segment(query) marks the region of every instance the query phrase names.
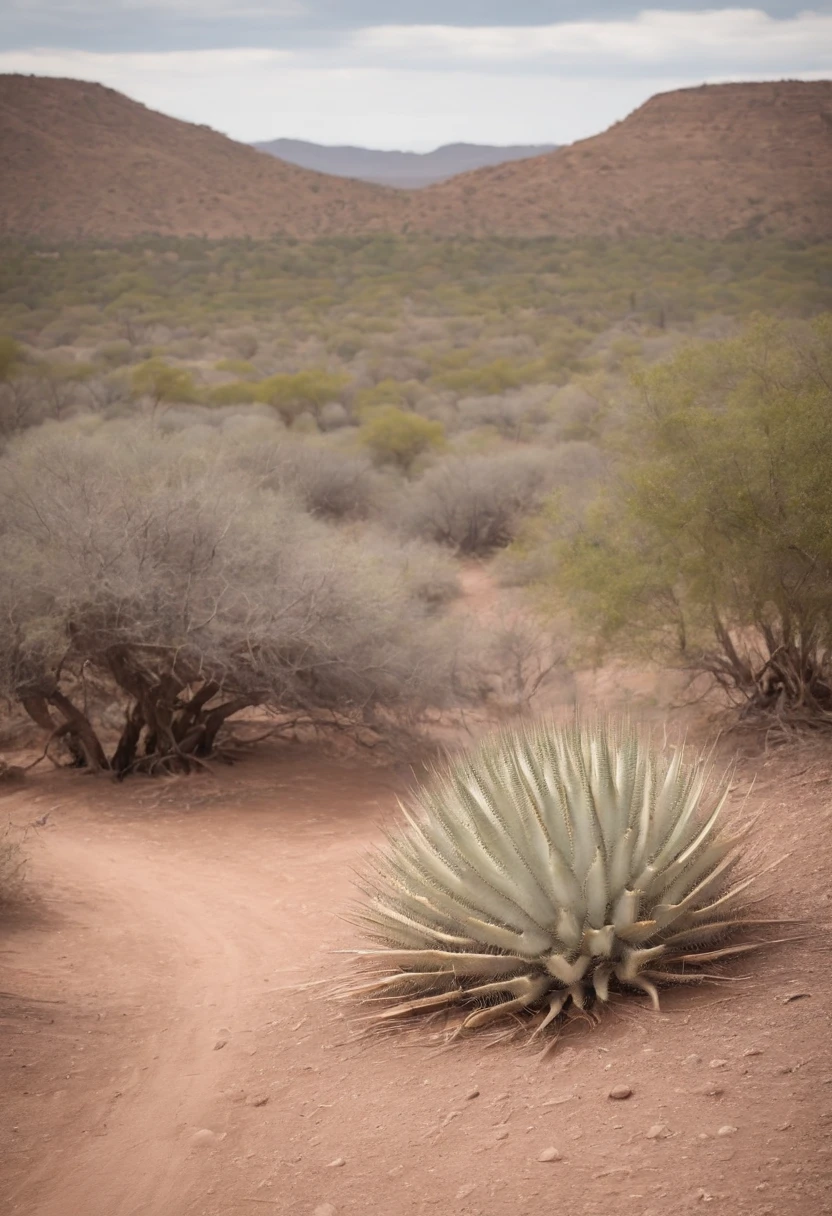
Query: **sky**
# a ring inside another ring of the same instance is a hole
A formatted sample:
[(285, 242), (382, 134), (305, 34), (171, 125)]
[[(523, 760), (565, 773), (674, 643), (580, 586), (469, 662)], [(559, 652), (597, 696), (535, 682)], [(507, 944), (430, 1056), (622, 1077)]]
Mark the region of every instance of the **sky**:
[(832, 78), (832, 0), (816, 0), (811, 7), (789, 0), (761, 0), (752, 7), (719, 6), (718, 0), (662, 0), (652, 8), (625, 0), (0, 0), (0, 70), (97, 80), (172, 116), (206, 124), (245, 142), (286, 136), (326, 143), (424, 151), (454, 140), (498, 144), (571, 142), (602, 131), (656, 93), (709, 81)]

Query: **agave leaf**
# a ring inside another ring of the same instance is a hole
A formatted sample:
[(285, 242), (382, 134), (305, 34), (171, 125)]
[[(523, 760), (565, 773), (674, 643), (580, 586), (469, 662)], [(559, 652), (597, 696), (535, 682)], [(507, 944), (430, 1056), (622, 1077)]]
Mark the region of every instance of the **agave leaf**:
[(357, 991), (377, 1004), (391, 1002), (379, 1016), (389, 1024), (416, 1013), (487, 1001), (464, 1018), (463, 1029), (473, 1029), (522, 1010), (538, 1010), (535, 1033), (576, 1010), (593, 1019), (592, 1002), (607, 1001), (613, 982), (645, 992), (657, 1006), (657, 982), (695, 982), (701, 967), (761, 948), (744, 935), (774, 922), (749, 917), (748, 879), (732, 879), (743, 833), (728, 837), (718, 826), (729, 788), (727, 780), (716, 781), (707, 757), (688, 763), (681, 748), (662, 756), (624, 724), (611, 722), (562, 728), (546, 724), (503, 733), (440, 773), (404, 813), (404, 826), (370, 862), (371, 875), (364, 880), (365, 904), (356, 918), (379, 945), (362, 956), (372, 973)]
[(587, 918), (590, 926), (596, 929), (600, 929), (605, 925), (607, 918), (608, 896), (607, 876), (604, 856), (599, 848), (594, 860), (588, 871), (585, 885)]
[(637, 921), (641, 902), (640, 892), (630, 889), (625, 889), (619, 896), (613, 908), (612, 920), (615, 927), (618, 932)]
[(353, 952), (391, 966), (422, 967), (427, 971), (434, 970), (457, 975), (476, 976), (513, 976), (518, 970), (528, 966), (528, 960), (518, 956), (432, 950), (411, 951), (407, 950), (374, 950)]
[(652, 919), (633, 923), (616, 930), (617, 937), (622, 941), (632, 945), (639, 945), (656, 935), (658, 928), (657, 921)]

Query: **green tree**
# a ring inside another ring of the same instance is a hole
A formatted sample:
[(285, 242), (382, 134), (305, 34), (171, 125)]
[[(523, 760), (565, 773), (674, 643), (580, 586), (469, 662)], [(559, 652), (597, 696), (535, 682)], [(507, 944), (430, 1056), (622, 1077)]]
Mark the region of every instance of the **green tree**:
[(390, 405), (376, 410), (367, 419), (361, 428), (359, 435), (361, 441), (369, 450), (377, 463), (395, 465), (408, 473), (418, 457), (430, 451), (440, 450), (445, 444), (445, 431), (441, 422), (425, 418)]
[(338, 400), (349, 382), (346, 376), (312, 368), (294, 374), (280, 373), (260, 382), (257, 389), (257, 400), (273, 406), (287, 424), (292, 422), (300, 413), (311, 412), (317, 420), (324, 406)]
[(154, 408), (160, 405), (193, 401), (197, 395), (193, 375), (186, 369), (170, 365), (160, 358), (153, 358), (135, 367), (131, 377), (131, 386), (135, 395), (149, 398)]
[(603, 500), (596, 502), (573, 537), (555, 544), (555, 567), (547, 583), (568, 598), (578, 619), (598, 644), (672, 660), (695, 673), (707, 673), (745, 713), (765, 712), (795, 721), (832, 722), (832, 315), (807, 325), (758, 320), (740, 338), (690, 348), (638, 377), (639, 402), (622, 443), (613, 480)]

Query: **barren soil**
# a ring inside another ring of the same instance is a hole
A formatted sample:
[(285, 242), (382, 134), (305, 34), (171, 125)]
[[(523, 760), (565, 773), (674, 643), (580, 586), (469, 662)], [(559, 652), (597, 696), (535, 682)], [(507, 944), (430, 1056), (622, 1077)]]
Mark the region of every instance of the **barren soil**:
[[(349, 964), (342, 952), (361, 944), (345, 917), (353, 897), (353, 871), (414, 778), (411, 769), (326, 757), (312, 745), (266, 744), (235, 768), (174, 780), (136, 778), (121, 785), (71, 772), (40, 773), (0, 798), (0, 813), (34, 829), (28, 901), (0, 914), (0, 1211), (7, 1216), (232, 1216), (269, 1211), (288, 1216), (410, 1216), (451, 1211), (466, 1216), (523, 1216), (556, 1210), (591, 1216), (672, 1216), (705, 1210), (730, 1216), (821, 1216), (832, 1212), (832, 1046), (828, 932), (832, 911), (832, 745), (813, 743), (741, 761), (731, 815), (759, 814), (748, 870), (789, 854), (760, 884), (772, 915), (810, 919), (781, 931), (800, 938), (725, 970), (719, 984), (668, 991), (657, 1014), (638, 996), (616, 999), (598, 1029), (572, 1021), (545, 1056), (522, 1045), (472, 1039), (445, 1047), (432, 1028), (391, 1037), (357, 1037), (357, 1017), (328, 998)], [(621, 671), (579, 681), (581, 698), (613, 705), (641, 692), (649, 715), (652, 677)], [(465, 608), (483, 617), (498, 610), (500, 597), (487, 577), (473, 565), (464, 575)], [(575, 689), (554, 687), (546, 695), (553, 712), (565, 713)], [(626, 1101), (609, 1098), (616, 1085), (633, 1089)]]
[[(812, 940), (780, 948), (733, 971), (735, 983), (668, 993), (658, 1015), (636, 998), (618, 1002), (598, 1030), (571, 1024), (545, 1060), (519, 1045), (466, 1042), (441, 1051), (428, 1036), (353, 1041), (353, 1023), (324, 998), (355, 935), (341, 918), (351, 900), (351, 869), (389, 816), (408, 774), (323, 759), (304, 747), (269, 750), (216, 779), (136, 780), (121, 786), (64, 772), (38, 777), (1, 804), (20, 822), (49, 816), (34, 840), (30, 888), (37, 897), (5, 921), (0, 935), (2, 1043), (0, 1063), (0, 1207), (14, 1216), (218, 1216), (249, 1212), (417, 1214), (444, 1211), (495, 1216), (543, 1211), (553, 1194), (567, 1212), (671, 1215), (707, 1209), (733, 1215), (813, 1216), (832, 1212), (832, 1057), (828, 955)], [(804, 748), (763, 762), (752, 802), (766, 808), (757, 832), (770, 857), (792, 849), (770, 885), (779, 910), (828, 920), (832, 831), (832, 766), (827, 752)], [(615, 1102), (607, 1095), (615, 1085), (630, 1085), (633, 1097)], [(551, 1146), (563, 1160), (537, 1160)]]
[(307, 239), (322, 236), (415, 232), (442, 235), (580, 236), (631, 237), (665, 234), (715, 239), (770, 234), (814, 240), (832, 235), (832, 81), (738, 82), (660, 93), (604, 133), (549, 154), (468, 172), (413, 193), (305, 170), (229, 139), (207, 128), (169, 118), (96, 83), (8, 74), (0, 78), (0, 153), (4, 168), (0, 229), (4, 235), (51, 240), (128, 239), (147, 233), (184, 236), (269, 238), (276, 233)]

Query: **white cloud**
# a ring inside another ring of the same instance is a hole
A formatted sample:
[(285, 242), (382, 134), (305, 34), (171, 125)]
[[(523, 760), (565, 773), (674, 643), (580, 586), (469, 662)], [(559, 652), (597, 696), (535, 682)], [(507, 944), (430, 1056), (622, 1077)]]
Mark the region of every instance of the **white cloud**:
[(379, 57), (416, 67), (425, 63), (482, 68), (509, 65), (538, 66), (543, 70), (564, 66), (612, 69), (664, 65), (706, 58), (712, 65), (729, 63), (733, 68), (758, 71), (802, 58), (814, 60), (819, 56), (832, 67), (832, 15), (806, 12), (792, 18), (776, 19), (757, 9), (726, 9), (696, 12), (645, 11), (630, 20), (568, 22), (535, 27), (376, 26), (355, 32), (350, 47), (361, 56)]
[(817, 78), (832, 74), (832, 17), (809, 14), (777, 22), (754, 10), (727, 10), (719, 14), (645, 13), (631, 21), (565, 23), (533, 29), (459, 29), (452, 27), (376, 27), (359, 32), (338, 47), (314, 50), (257, 48), (195, 51), (112, 53), (46, 49), (0, 52), (0, 70), (97, 80), (175, 117), (208, 124), (244, 141), (289, 136), (324, 142), (421, 149), (456, 140), (493, 143), (568, 142), (596, 133), (628, 113), (654, 93), (709, 81), (792, 77)]

